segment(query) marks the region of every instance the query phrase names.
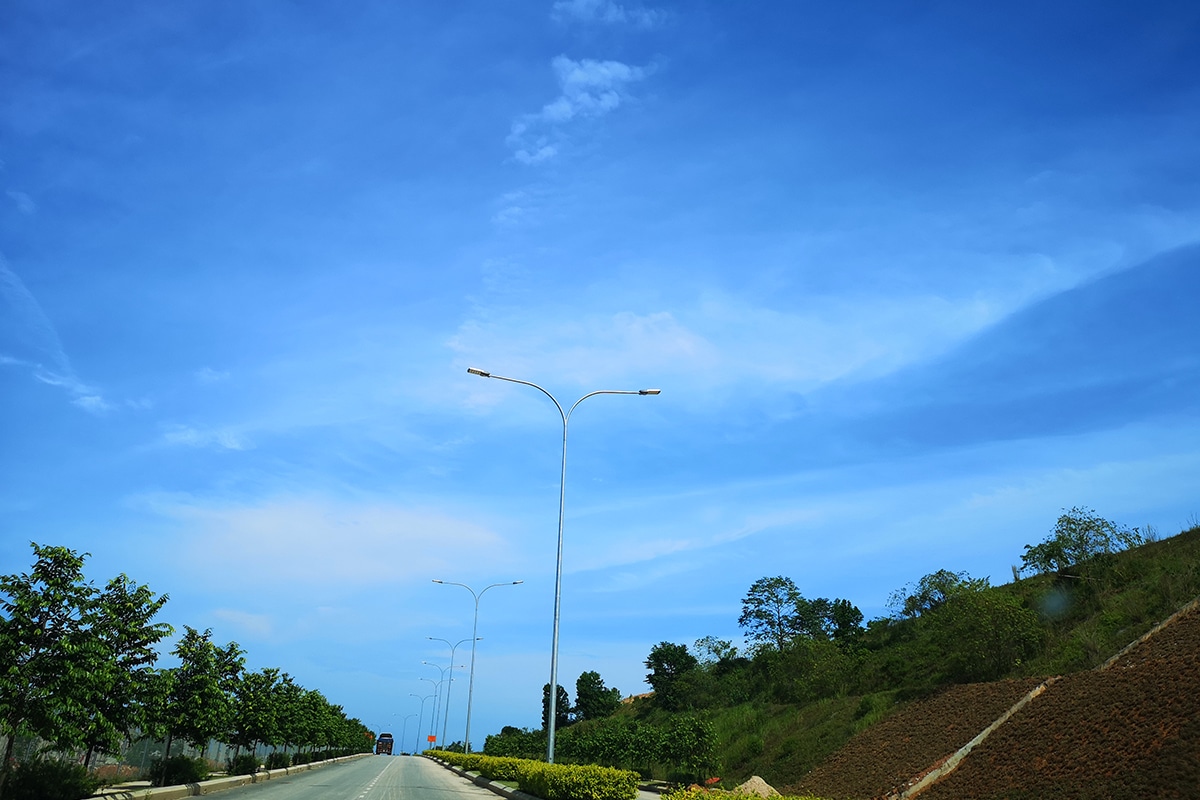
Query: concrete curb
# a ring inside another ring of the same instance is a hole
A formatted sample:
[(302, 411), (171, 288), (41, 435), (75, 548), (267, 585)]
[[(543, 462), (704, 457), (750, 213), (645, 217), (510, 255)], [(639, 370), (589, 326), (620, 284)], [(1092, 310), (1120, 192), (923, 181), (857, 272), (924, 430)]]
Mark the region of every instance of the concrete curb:
[(368, 753), (363, 753), (324, 761), (259, 772), (254, 775), (231, 776), (212, 779), (207, 781), (176, 786), (153, 788), (140, 788), (102, 792), (92, 797), (104, 800), (179, 800), (183, 798), (202, 796), (269, 780), (275, 777), (280, 777), (330, 765), (341, 763), (372, 755)]

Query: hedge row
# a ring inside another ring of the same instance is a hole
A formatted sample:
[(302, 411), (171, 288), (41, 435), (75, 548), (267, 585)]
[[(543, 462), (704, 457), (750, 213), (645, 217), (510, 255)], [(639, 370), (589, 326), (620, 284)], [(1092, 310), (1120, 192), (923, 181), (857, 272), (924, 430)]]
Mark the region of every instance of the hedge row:
[(521, 790), (545, 800), (632, 800), (637, 794), (638, 773), (592, 765), (565, 765), (513, 758), (426, 750), (425, 754), (472, 772), (476, 772), (490, 780), (516, 782)]

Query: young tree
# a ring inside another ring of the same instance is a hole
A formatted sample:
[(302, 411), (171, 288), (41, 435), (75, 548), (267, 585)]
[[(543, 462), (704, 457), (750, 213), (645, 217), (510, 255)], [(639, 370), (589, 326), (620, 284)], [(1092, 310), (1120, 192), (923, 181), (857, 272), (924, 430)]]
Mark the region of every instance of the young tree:
[(612, 715), (620, 705), (620, 691), (616, 688), (607, 688), (598, 672), (594, 671), (586, 671), (579, 676), (576, 683), (576, 699), (574, 710), (576, 720), (588, 720), (604, 718)]
[(915, 586), (906, 586), (893, 592), (889, 597), (888, 605), (899, 618), (914, 618), (941, 606), (949, 599), (958, 593), (979, 591), (989, 587), (988, 578), (972, 579), (967, 572), (954, 572), (943, 569), (923, 576)]
[(754, 582), (742, 602), (742, 612), (737, 623), (747, 632), (747, 638), (761, 646), (772, 646), (781, 652), (793, 637), (798, 634), (802, 624), (797, 607), (803, 598), (792, 579), (781, 576), (761, 578)]
[(280, 721), (283, 695), (280, 688), (280, 671), (275, 668), (265, 668), (256, 672), (243, 672), (234, 682), (229, 731), (229, 743), (235, 745), (235, 758), (244, 746), (252, 753), (259, 743), (274, 744), (280, 740)]
[(1111, 521), (1100, 517), (1090, 508), (1073, 507), (1058, 518), (1052, 535), (1038, 545), (1026, 545), (1022, 561), (1022, 572), (1047, 573), (1062, 573), (1069, 568), (1098, 555), (1113, 553), (1142, 544), (1144, 540), (1138, 529), (1121, 528)]
[(32, 545), (36, 560), (30, 573), (0, 576), (0, 606), (3, 610), (0, 623), (0, 682), (0, 733), (8, 737), (0, 769), (0, 794), (7, 776), (16, 735), (28, 732), (61, 747), (79, 744), (79, 732), (74, 722), (86, 713), (86, 692), (80, 690), (87, 682), (88, 663), (94, 651), (84, 616), (92, 604), (96, 589), (84, 580), (82, 569), (86, 555), (61, 547)]
[[(566, 689), (559, 685), (557, 691), (555, 702), (555, 726), (556, 730), (563, 728), (570, 724), (570, 714), (571, 710), (569, 694)], [(548, 730), (549, 720), (549, 710), (550, 688), (548, 683), (543, 686), (542, 711), (542, 730)]]
[(88, 766), (94, 751), (113, 753), (119, 748), (121, 741), (129, 738), (133, 730), (143, 728), (153, 666), (157, 659), (156, 644), (172, 632), (170, 624), (151, 622), (168, 600), (166, 594), (156, 598), (147, 586), (137, 584), (123, 574), (111, 580), (81, 617), (91, 633), (89, 652), (91, 656), (81, 690), (86, 691), (89, 697), (88, 707), (79, 724), (82, 742), (88, 748), (84, 764)]
[(651, 649), (645, 664), (650, 671), (646, 679), (654, 691), (656, 704), (665, 710), (681, 710), (687, 705), (686, 692), (682, 691), (686, 677), (698, 667), (698, 661), (688, 650), (686, 645), (669, 643), (664, 641), (656, 645)]
[(209, 740), (226, 732), (230, 720), (233, 685), (244, 664), (243, 650), (233, 641), (224, 648), (217, 647), (212, 641), (212, 632), (209, 628), (202, 633), (185, 625), (185, 634), (171, 653), (180, 659), (180, 666), (168, 671), (169, 677), (165, 678), (165, 698), (159, 710), (160, 716), (157, 721), (166, 732), (167, 739), (163, 762), (165, 768), (173, 738), (180, 737), (196, 748), (207, 744)]

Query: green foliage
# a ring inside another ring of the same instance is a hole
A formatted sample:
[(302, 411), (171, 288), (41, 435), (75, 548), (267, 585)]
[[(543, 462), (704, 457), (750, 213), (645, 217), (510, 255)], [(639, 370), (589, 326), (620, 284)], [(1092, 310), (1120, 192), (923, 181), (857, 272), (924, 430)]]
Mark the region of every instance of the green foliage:
[(638, 774), (589, 764), (580, 766), (526, 761), (522, 765), (519, 781), (521, 789), (544, 800), (631, 800), (637, 796)]
[(943, 569), (924, 576), (912, 587), (907, 586), (892, 593), (889, 598), (888, 605), (899, 618), (913, 618), (940, 607), (954, 595), (965, 592), (975, 592), (988, 588), (990, 584), (987, 578), (973, 579), (965, 572), (954, 572)]
[(862, 612), (847, 600), (820, 598), (810, 600), (804, 597), (790, 578), (778, 576), (761, 578), (752, 585), (742, 603), (742, 612), (737, 623), (746, 631), (747, 638), (761, 649), (767, 646), (781, 652), (798, 639), (835, 640), (841, 642), (851, 642), (858, 636), (863, 618)]
[(5, 800), (79, 800), (90, 796), (99, 788), (100, 782), (90, 776), (85, 768), (78, 764), (45, 758), (36, 758), (20, 763), (12, 772), (4, 791)]
[(500, 733), (486, 736), (483, 753), (489, 756), (528, 759), (543, 758), (547, 751), (547, 736), (545, 730), (536, 730), (519, 728), (512, 726), (504, 726)]
[(184, 755), (176, 755), (165, 760), (159, 759), (154, 759), (150, 768), (151, 779), (154, 786), (175, 786), (199, 782), (209, 779), (209, 770), (207, 762), (201, 758), (195, 758)]
[(426, 754), (467, 770), (477, 772), (490, 780), (517, 782), (522, 790), (545, 800), (632, 800), (637, 794), (637, 773), (590, 765), (549, 764), (542, 761), (484, 756), (473, 754), (459, 754), (447, 751), (426, 751)]
[(1043, 636), (1038, 615), (1011, 595), (997, 592), (976, 591), (957, 594), (931, 615), (933, 641), (944, 652), (944, 677), (953, 682), (977, 682), (999, 680), (1038, 652)]
[(1026, 545), (1022, 561), (1022, 571), (1038, 574), (1047, 573), (1064, 573), (1070, 568), (1101, 555), (1110, 554), (1142, 544), (1143, 538), (1138, 529), (1123, 528), (1108, 520), (1098, 516), (1093, 509), (1074, 507), (1058, 518), (1052, 535), (1038, 545)]
[(576, 697), (574, 712), (577, 721), (596, 719), (611, 716), (620, 705), (620, 691), (615, 688), (607, 688), (598, 672), (586, 671), (579, 676), (576, 683)]
[(688, 694), (684, 689), (683, 679), (698, 667), (699, 662), (688, 650), (686, 645), (661, 642), (652, 648), (644, 664), (650, 671), (646, 679), (655, 692), (655, 703), (664, 710), (675, 711), (682, 710), (688, 707)]
[[(554, 716), (556, 731), (567, 726), (571, 723), (570, 715), (571, 713), (570, 698), (565, 688), (558, 684), (556, 688)], [(550, 687), (548, 683), (543, 685), (542, 708), (542, 725), (544, 730), (548, 730), (550, 715)]]
[(278, 751), (268, 754), (265, 764), (267, 769), (272, 770), (290, 767), (292, 764), (292, 754), (282, 751)]
[(258, 771), (259, 763), (258, 757), (252, 753), (243, 753), (230, 758), (227, 763), (227, 773), (230, 775), (253, 775)]
[(0, 735), (8, 736), (8, 745), (0, 763), (0, 794), (6, 779), (15, 735), (32, 734), (60, 748), (83, 746), (89, 750), (113, 751), (132, 729), (140, 726), (156, 653), (153, 646), (170, 631), (170, 626), (150, 622), (166, 601), (165, 596), (156, 599), (147, 587), (137, 585), (123, 575), (109, 582), (102, 592), (85, 580), (82, 569), (86, 556), (62, 547), (33, 545), (35, 563), (29, 573), (0, 576), (0, 662), (6, 665), (0, 673)]

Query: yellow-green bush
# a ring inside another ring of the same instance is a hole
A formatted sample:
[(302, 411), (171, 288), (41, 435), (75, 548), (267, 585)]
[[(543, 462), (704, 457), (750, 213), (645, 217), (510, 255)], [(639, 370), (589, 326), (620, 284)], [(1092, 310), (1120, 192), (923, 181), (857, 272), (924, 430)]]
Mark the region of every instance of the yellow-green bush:
[(425, 754), (472, 772), (477, 772), (490, 780), (516, 781), (521, 789), (544, 800), (631, 800), (636, 797), (638, 775), (632, 772), (591, 765), (566, 765), (512, 758), (461, 754), (442, 751), (426, 751)]

